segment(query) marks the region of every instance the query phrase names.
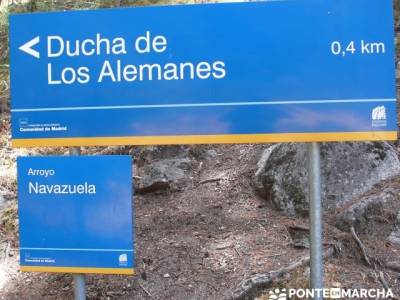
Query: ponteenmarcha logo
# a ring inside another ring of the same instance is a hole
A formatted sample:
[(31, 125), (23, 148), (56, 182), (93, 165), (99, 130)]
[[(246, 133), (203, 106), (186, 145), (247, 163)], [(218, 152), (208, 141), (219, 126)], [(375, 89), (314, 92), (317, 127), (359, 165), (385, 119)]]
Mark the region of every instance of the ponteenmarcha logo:
[(281, 289), (277, 288), (269, 292), (269, 300), (287, 300), (287, 295), (286, 290), (285, 288)]
[(393, 298), (393, 293), (390, 288), (389, 290), (381, 289), (354, 289), (332, 288), (310, 289), (282, 289), (276, 288), (268, 292), (269, 296), (268, 300), (285, 300), (292, 299), (293, 296), (297, 299), (312, 299), (316, 297), (327, 299), (327, 298), (334, 299), (389, 299)]

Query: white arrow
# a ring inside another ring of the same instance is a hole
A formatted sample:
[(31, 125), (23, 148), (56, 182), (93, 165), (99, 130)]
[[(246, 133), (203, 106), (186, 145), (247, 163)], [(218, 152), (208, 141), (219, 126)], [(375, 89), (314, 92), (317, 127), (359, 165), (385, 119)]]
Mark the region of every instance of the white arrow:
[(31, 40), (19, 47), (20, 50), (25, 52), (35, 57), (36, 58), (40, 58), (40, 53), (37, 51), (31, 48), (32, 47), (38, 43), (39, 43), (40, 39), (39, 36), (38, 36)]

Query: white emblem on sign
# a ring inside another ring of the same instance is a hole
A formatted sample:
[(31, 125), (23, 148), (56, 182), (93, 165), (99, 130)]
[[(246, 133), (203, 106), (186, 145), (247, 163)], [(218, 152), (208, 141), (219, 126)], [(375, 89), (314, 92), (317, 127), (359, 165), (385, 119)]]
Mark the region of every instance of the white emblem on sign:
[(20, 117), (19, 122), (20, 127), (23, 127), (28, 125), (28, 119), (26, 118), (21, 118)]
[(33, 39), (27, 42), (18, 48), (22, 51), (35, 57), (36, 58), (40, 58), (40, 53), (32, 48), (32, 47), (40, 42), (40, 37), (38, 36)]
[(386, 110), (385, 106), (378, 106), (378, 107), (373, 108), (371, 117), (372, 119), (372, 126), (375, 127), (383, 127), (387, 125), (386, 118)]
[(120, 255), (119, 256), (119, 264), (122, 265), (127, 265), (127, 260), (128, 262), (127, 255), (128, 254), (124, 253)]
[(374, 108), (372, 112), (372, 120), (386, 120), (386, 111), (385, 106), (379, 106), (375, 108)]

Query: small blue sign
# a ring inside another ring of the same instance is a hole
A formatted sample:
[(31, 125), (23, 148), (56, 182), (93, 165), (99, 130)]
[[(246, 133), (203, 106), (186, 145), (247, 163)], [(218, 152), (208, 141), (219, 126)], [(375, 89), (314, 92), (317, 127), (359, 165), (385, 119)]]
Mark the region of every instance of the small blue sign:
[(134, 249), (132, 216), (133, 212), (132, 201), (132, 160), (130, 156), (51, 156), (49, 157), (19, 157), (17, 161), (18, 179), (18, 193), (20, 240), (20, 265), (22, 271), (89, 273), (114, 274), (134, 274)]
[(33, 146), (141, 144), (225, 143), (295, 141), (397, 140), (397, 126), (393, 32), (393, 9), (391, 0), (328, 0), (324, 1), (294, 0), (202, 5), (185, 5), (11, 15), (10, 20), (12, 134), (14, 146)]

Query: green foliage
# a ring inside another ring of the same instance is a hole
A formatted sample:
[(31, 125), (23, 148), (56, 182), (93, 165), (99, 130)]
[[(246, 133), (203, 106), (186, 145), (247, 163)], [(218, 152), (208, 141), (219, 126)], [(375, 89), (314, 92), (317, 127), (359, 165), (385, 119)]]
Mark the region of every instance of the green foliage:
[(8, 60), (9, 56), (8, 39), (8, 10), (7, 9), (0, 11), (0, 113), (6, 108), (8, 102), (9, 96), (9, 73)]
[(2, 229), (3, 233), (9, 236), (16, 236), (17, 234), (18, 224), (18, 220), (17, 213), (18, 215), (17, 207), (16, 203), (14, 203), (4, 209), (1, 216), (0, 217), (0, 226)]
[(24, 4), (16, 4), (9, 7), (10, 12), (15, 13), (48, 11), (52, 11), (86, 9), (109, 8), (121, 6), (122, 7), (140, 6), (155, 5), (170, 4), (179, 2), (184, 3), (190, 2), (187, 0), (174, 1), (172, 0), (77, 0), (79, 1), (71, 0), (31, 0)]
[(8, 102), (9, 96), (9, 73), (8, 60), (9, 54), (8, 56), (9, 51), (8, 44), (8, 9), (0, 11), (0, 112), (6, 108)]
[(5, 11), (0, 11), (0, 64), (4, 64), (8, 57), (8, 10), (3, 10)]

